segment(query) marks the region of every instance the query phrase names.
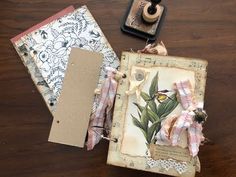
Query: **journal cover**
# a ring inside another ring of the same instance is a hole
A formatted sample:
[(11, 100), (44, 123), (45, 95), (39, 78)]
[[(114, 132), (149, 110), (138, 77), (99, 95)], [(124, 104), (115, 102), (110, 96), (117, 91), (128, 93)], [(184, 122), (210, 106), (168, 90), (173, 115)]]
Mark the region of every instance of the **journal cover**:
[[(187, 128), (182, 131), (177, 138), (177, 144), (173, 142), (178, 134), (174, 131), (185, 113), (190, 116), (192, 112), (190, 106), (186, 108), (181, 99), (183, 94), (187, 94), (187, 99), (190, 103), (192, 97), (202, 108), (203, 106), (206, 78), (206, 72), (207, 62), (203, 60), (182, 58), (183, 57), (175, 57), (123, 52), (121, 59), (121, 65), (120, 72), (125, 73), (127, 78), (120, 80), (117, 92), (114, 111), (111, 134), (111, 138), (116, 138), (118, 142), (110, 141), (107, 163), (118, 166), (171, 175), (174, 176), (193, 177), (196, 171), (200, 171), (200, 164), (197, 155), (198, 149), (198, 143), (190, 143), (195, 137), (191, 138), (193, 134), (201, 136), (201, 130), (194, 127), (191, 125), (199, 125), (199, 129), (202, 126), (196, 122), (185, 122)], [(186, 86), (187, 89), (178, 89), (179, 83)], [(199, 130), (199, 132), (191, 134), (191, 129)]]

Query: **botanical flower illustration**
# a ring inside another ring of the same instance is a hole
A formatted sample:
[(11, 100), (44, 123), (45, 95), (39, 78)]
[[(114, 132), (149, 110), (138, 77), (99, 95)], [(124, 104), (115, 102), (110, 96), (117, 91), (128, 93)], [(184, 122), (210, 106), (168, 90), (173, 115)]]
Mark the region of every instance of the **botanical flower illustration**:
[(134, 104), (138, 109), (138, 118), (137, 118), (132, 115), (133, 124), (141, 130), (146, 140), (146, 144), (147, 146), (151, 143), (155, 142), (154, 136), (158, 133), (161, 127), (161, 122), (177, 107), (178, 103), (175, 93), (169, 96), (166, 94), (170, 91), (166, 90), (158, 90), (158, 71), (157, 73), (152, 80), (151, 84), (149, 88), (149, 93), (141, 92), (141, 97), (145, 102), (145, 106), (135, 103)]

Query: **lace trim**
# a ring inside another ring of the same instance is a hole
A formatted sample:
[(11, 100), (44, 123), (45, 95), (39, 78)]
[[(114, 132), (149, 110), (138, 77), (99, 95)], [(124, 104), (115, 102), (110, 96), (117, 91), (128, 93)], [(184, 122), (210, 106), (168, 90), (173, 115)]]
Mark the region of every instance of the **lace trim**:
[(175, 160), (171, 159), (165, 160), (159, 159), (161, 160), (155, 160), (151, 158), (148, 157), (147, 160), (147, 165), (151, 168), (156, 167), (163, 168), (167, 171), (172, 168), (176, 170), (179, 174), (181, 174), (187, 171), (187, 163), (185, 162), (179, 162)]

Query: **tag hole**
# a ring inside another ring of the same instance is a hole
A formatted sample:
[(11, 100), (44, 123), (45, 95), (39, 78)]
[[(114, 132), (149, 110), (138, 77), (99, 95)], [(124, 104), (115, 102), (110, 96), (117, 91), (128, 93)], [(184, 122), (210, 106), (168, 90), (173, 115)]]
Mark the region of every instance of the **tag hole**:
[(28, 56), (28, 52), (27, 54), (25, 51), (24, 56)]
[(123, 74), (122, 78), (126, 78), (128, 76), (125, 74)]
[(52, 102), (50, 102), (50, 106), (54, 106), (54, 103)]
[(34, 54), (36, 55), (37, 53), (38, 52), (34, 50), (33, 53)]
[(58, 119), (57, 121), (58, 125), (60, 122)]
[(113, 141), (116, 143), (118, 142), (118, 139), (116, 138), (115, 137)]

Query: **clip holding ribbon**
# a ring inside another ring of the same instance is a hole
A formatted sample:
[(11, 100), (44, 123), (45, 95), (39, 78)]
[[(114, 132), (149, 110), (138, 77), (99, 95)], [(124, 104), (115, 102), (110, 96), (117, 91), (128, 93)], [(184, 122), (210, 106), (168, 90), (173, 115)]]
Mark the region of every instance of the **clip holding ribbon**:
[[(175, 85), (178, 95), (181, 104), (184, 109), (179, 116), (169, 117), (164, 121), (162, 127), (156, 136), (156, 144), (162, 145), (166, 145), (179, 146), (184, 148), (188, 146), (191, 156), (195, 157), (198, 153), (200, 144), (205, 139), (202, 133), (202, 123), (206, 121), (207, 115), (203, 108), (203, 103), (196, 104), (194, 97), (192, 88), (191, 84), (189, 80), (185, 81), (182, 81), (178, 83), (175, 83)], [(183, 142), (182, 134), (186, 129), (187, 133), (187, 141)]]

